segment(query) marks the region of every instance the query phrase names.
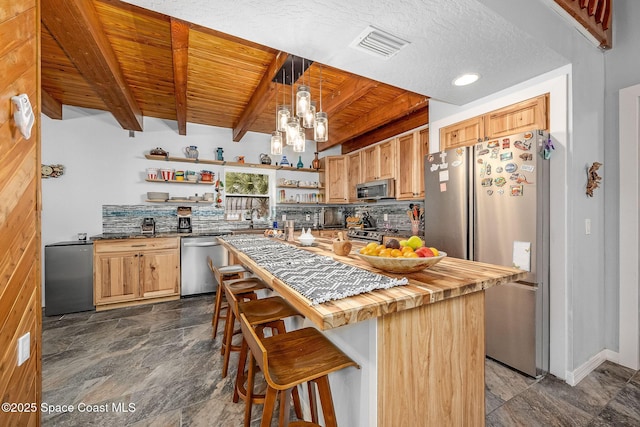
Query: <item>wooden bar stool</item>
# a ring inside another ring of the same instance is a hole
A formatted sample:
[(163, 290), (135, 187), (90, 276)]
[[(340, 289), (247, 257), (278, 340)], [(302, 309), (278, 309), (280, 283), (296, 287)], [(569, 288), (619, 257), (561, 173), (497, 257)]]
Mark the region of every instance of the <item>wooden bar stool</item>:
[[(241, 330), (250, 350), (248, 358), (249, 362), (247, 397), (250, 401), (253, 391), (253, 377), (256, 363), (264, 374), (267, 384), (261, 427), (270, 427), (277, 397), (280, 393), (280, 412), (279, 425), (306, 426), (318, 424), (301, 421), (288, 424), (289, 408), (289, 392), (298, 385), (311, 381), (317, 385), (324, 418), (327, 427), (337, 427), (337, 423), (328, 378), (328, 374), (350, 366), (360, 367), (316, 329), (309, 327), (260, 339), (244, 314), (240, 313)], [(310, 402), (312, 406), (316, 402)]]
[[(293, 316), (302, 316), (295, 308), (280, 296), (274, 296), (262, 299), (241, 302), (232, 294), (230, 300), (231, 308), (237, 316), (241, 312), (256, 332), (259, 337), (264, 338), (264, 328), (270, 328), (273, 335), (286, 333), (284, 319)], [(264, 395), (253, 395), (249, 399), (244, 385), (247, 380), (245, 368), (248, 350), (247, 344), (243, 337), (238, 364), (233, 400), (236, 404), (240, 398), (245, 402), (245, 414), (244, 423), (246, 427), (250, 426), (252, 405), (264, 403)], [(294, 404), (297, 416), (302, 417), (302, 411), (297, 390), (294, 394)]]
[(257, 296), (256, 291), (269, 288), (262, 280), (256, 277), (245, 278), (223, 281), (222, 286), (229, 303), (229, 308), (227, 308), (227, 312), (222, 344), (221, 349), (221, 353), (223, 356), (223, 363), (222, 376), (224, 379), (227, 375), (230, 356), (231, 351), (240, 351), (241, 346), (236, 345), (232, 345), (232, 339), (235, 334), (240, 332), (240, 330), (234, 331), (234, 325), (236, 317), (233, 309), (232, 298), (242, 301), (249, 300), (256, 300)]
[(224, 289), (222, 285), (223, 281), (228, 280), (236, 279), (244, 277), (248, 270), (244, 268), (244, 266), (238, 264), (218, 267), (213, 265), (212, 259), (208, 256), (208, 265), (214, 276), (214, 277), (218, 284), (214, 306), (214, 309), (212, 317), (212, 336), (214, 340), (217, 335), (218, 325), (222, 310), (227, 308), (227, 306), (223, 305)]

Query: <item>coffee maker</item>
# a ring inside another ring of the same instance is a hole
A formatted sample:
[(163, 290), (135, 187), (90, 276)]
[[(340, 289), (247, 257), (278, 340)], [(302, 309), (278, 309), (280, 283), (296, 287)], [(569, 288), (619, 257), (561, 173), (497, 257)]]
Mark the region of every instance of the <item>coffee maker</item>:
[(178, 233), (192, 233), (191, 212), (191, 207), (178, 207), (177, 209), (178, 225), (177, 229)]
[(148, 218), (143, 218), (143, 221), (141, 227), (141, 233), (144, 234), (154, 234), (155, 232), (155, 220), (156, 219), (147, 217)]

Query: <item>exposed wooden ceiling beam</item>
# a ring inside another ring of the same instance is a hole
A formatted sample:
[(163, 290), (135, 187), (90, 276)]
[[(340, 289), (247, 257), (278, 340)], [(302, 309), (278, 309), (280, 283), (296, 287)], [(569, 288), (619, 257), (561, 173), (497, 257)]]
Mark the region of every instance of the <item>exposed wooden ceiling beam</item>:
[(347, 141), (342, 144), (342, 154), (346, 154), (395, 136), (427, 124), (429, 123), (428, 105), (405, 116), (379, 128)]
[(428, 97), (406, 92), (397, 97), (391, 102), (383, 105), (371, 111), (356, 121), (337, 129), (331, 131), (329, 135), (329, 141), (318, 144), (318, 151), (322, 151), (368, 132), (400, 118), (428, 105)]
[(261, 80), (254, 91), (248, 103), (244, 109), (238, 121), (233, 130), (233, 141), (237, 142), (241, 140), (254, 122), (273, 98), (275, 95), (275, 85), (277, 84), (272, 81), (282, 66), (288, 58), (288, 54), (283, 52), (278, 52), (267, 68)]
[(46, 91), (42, 88), (41, 93), (42, 112), (51, 119), (60, 120), (62, 119), (62, 104), (56, 99)]
[(189, 32), (189, 25), (185, 22), (171, 17), (170, 23), (171, 31), (171, 40), (173, 63), (173, 70), (176, 112), (176, 117), (178, 125), (178, 131), (180, 135), (186, 135), (187, 119), (187, 80), (188, 58)]
[(323, 110), (330, 117), (334, 112), (342, 110), (346, 106), (362, 97), (372, 89), (378, 86), (378, 82), (363, 77), (352, 76), (333, 92), (329, 98), (323, 101)]
[(101, 98), (108, 109), (124, 129), (138, 131), (142, 131), (142, 113), (125, 79), (112, 47), (103, 31), (99, 18), (92, 2), (84, 0), (41, 0), (41, 15), (43, 23), (54, 37), (74, 65)]

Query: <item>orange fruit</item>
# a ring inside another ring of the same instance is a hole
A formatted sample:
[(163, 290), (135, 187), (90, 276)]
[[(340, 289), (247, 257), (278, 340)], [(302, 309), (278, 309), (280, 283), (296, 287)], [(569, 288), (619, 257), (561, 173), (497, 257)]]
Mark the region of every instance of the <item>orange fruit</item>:
[(404, 258), (417, 258), (420, 256), (414, 252), (405, 252), (403, 255)]
[(367, 247), (364, 247), (360, 249), (359, 253), (361, 254), (365, 254), (367, 249), (365, 248)]
[(369, 243), (364, 247), (367, 249), (373, 249), (377, 247), (378, 245), (379, 244), (375, 242), (371, 242)]
[(388, 248), (381, 251), (380, 250), (379, 256), (382, 257), (391, 257), (391, 253), (392, 249), (388, 249)]
[(408, 246), (405, 246), (400, 249), (402, 252), (404, 254), (409, 252), (412, 253), (414, 252), (414, 249)]
[(402, 257), (402, 251), (398, 249), (392, 249), (391, 252), (391, 256), (394, 257)]

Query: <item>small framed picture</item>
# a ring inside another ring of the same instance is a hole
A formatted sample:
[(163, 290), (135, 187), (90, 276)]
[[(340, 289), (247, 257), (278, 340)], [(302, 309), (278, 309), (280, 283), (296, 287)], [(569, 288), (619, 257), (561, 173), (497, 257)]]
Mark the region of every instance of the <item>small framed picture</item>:
[(509, 188), (511, 188), (511, 196), (522, 196), (523, 194), (523, 186), (521, 185), (513, 185)]

